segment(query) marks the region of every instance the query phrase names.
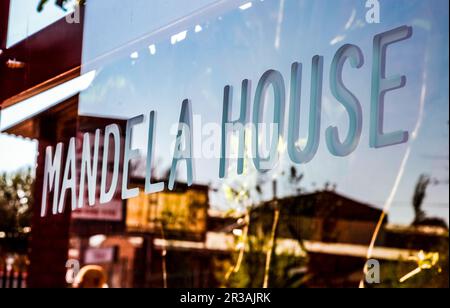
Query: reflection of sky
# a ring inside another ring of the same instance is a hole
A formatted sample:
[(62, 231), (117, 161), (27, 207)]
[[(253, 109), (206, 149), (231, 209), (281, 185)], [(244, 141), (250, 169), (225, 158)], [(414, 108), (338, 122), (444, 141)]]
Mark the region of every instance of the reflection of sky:
[[(381, 1), (381, 25), (366, 25), (364, 1), (355, 0), (335, 1), (318, 1), (277, 0), (273, 1), (253, 1), (253, 6), (247, 10), (235, 9), (215, 17), (208, 16), (189, 25), (186, 39), (172, 46), (170, 37), (154, 40), (149, 35), (146, 47), (155, 43), (155, 49), (142, 48), (97, 69), (99, 73), (91, 88), (81, 95), (80, 113), (122, 118), (130, 117), (153, 110), (157, 110), (156, 143), (156, 155), (160, 160), (160, 169), (170, 166), (173, 137), (169, 132), (171, 125), (177, 122), (182, 100), (186, 98), (191, 99), (194, 113), (202, 116), (202, 122), (221, 122), (223, 86), (229, 84), (235, 87), (234, 110), (238, 109), (241, 80), (245, 78), (251, 79), (255, 88), (260, 76), (269, 68), (280, 70), (288, 87), (290, 80), (290, 64), (297, 61), (304, 63), (301, 138), (307, 137), (307, 126), (311, 58), (316, 54), (324, 55), (324, 92), (320, 149), (312, 162), (300, 168), (305, 174), (304, 186), (311, 191), (315, 182), (320, 187), (327, 181), (337, 184), (338, 191), (355, 199), (382, 207), (391, 191), (407, 148), (411, 146), (411, 153), (393, 201), (393, 207), (390, 213), (392, 221), (408, 223), (412, 218), (411, 198), (419, 174), (426, 173), (438, 179), (448, 179), (448, 0), (434, 1), (432, 5), (424, 0)], [(413, 37), (390, 48), (388, 52), (388, 75), (403, 74), (408, 77), (407, 87), (387, 95), (385, 131), (404, 129), (413, 132), (423, 115), (417, 138), (404, 145), (375, 150), (368, 147), (370, 85), (373, 35), (406, 24), (414, 27)], [(354, 43), (362, 49), (365, 57), (365, 65), (359, 70), (345, 68), (344, 81), (360, 100), (363, 107), (363, 135), (357, 150), (347, 158), (335, 158), (328, 152), (324, 139), (324, 130), (331, 125), (338, 125), (342, 135), (347, 129), (347, 115), (331, 95), (328, 84), (330, 64), (336, 50), (344, 43)], [(153, 8), (149, 1), (138, 1), (139, 9), (117, 15), (113, 1), (105, 11), (99, 1), (88, 15), (84, 46), (84, 60), (97, 55), (106, 47), (118, 46), (151, 30), (155, 30), (156, 24), (143, 17)], [(449, 185), (430, 187), (425, 207), (429, 214), (448, 218)], [(201, 183), (218, 182), (219, 159), (196, 159), (196, 181)], [(145, 152), (147, 128), (143, 125), (136, 129), (135, 145)], [(161, 14), (163, 22), (171, 20), (163, 10)], [(131, 18), (132, 25), (123, 24), (121, 19)], [(198, 23), (203, 31), (197, 33), (193, 30)], [(421, 95), (424, 99), (424, 110), (420, 109)]]

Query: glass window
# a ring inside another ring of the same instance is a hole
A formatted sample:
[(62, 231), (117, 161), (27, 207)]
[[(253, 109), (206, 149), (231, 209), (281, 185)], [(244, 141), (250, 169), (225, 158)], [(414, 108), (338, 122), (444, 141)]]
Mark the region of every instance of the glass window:
[[(0, 176), (0, 286), (14, 274), (30, 286), (97, 287), (290, 287), (448, 287), (448, 107), (448, 0), (400, 0), (394, 1), (358, 0), (265, 0), (125, 1), (86, 1), (79, 66), (68, 68), (74, 78), (44, 81), (43, 92), (28, 96), (1, 111)], [(10, 42), (17, 42), (38, 30), (67, 14), (48, 3), (48, 8), (37, 14), (35, 3), (22, 13), (17, 1), (11, 1)], [(49, 274), (41, 270), (49, 265), (56, 269)]]

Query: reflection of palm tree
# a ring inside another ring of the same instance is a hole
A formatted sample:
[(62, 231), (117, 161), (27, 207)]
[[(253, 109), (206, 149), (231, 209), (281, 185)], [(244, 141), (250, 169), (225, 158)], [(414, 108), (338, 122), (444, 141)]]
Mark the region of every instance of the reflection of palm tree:
[(432, 182), (430, 178), (425, 175), (421, 175), (416, 185), (414, 193), (412, 202), (415, 213), (415, 218), (413, 222), (413, 226), (437, 226), (441, 227), (448, 228), (444, 220), (437, 218), (427, 218), (424, 210), (423, 209), (423, 203), (426, 197), (426, 193), (427, 189)]
[[(437, 218), (427, 218), (425, 213), (422, 208), (424, 200), (426, 197), (426, 192), (429, 185), (448, 185), (449, 183), (448, 177), (445, 179), (432, 179), (425, 175), (421, 175), (416, 185), (414, 193), (412, 202), (415, 213), (415, 217), (413, 225), (417, 226), (419, 225), (438, 226), (448, 228), (447, 224), (443, 219)], [(448, 162), (449, 156), (444, 154), (445, 155), (425, 155), (424, 158), (433, 160), (446, 161)], [(448, 165), (444, 168), (448, 170)], [(447, 127), (449, 123), (447, 120)], [(446, 139), (448, 141), (448, 135)], [(448, 132), (448, 130), (445, 131)]]
[(425, 175), (421, 175), (416, 185), (413, 197), (413, 206), (415, 213), (415, 218), (413, 224), (415, 225), (420, 224), (421, 220), (422, 222), (425, 217), (425, 214), (422, 208), (423, 202), (426, 196), (426, 191), (430, 183), (430, 179), (429, 177)]

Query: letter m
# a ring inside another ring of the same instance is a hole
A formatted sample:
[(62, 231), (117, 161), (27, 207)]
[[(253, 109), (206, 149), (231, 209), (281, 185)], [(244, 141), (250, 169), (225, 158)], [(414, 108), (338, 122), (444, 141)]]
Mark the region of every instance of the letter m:
[(53, 150), (51, 146), (46, 148), (45, 165), (44, 173), (42, 194), (41, 213), (41, 217), (45, 217), (47, 214), (47, 196), (53, 189), (53, 206), (52, 211), (55, 216), (58, 210), (59, 189), (60, 181), (61, 160), (63, 147), (63, 143), (59, 143), (56, 148), (55, 154), (53, 158)]

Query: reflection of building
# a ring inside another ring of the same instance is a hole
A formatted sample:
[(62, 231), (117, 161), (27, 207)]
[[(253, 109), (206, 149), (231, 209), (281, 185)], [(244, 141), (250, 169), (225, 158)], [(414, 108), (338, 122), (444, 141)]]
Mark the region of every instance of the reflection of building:
[[(98, 253), (97, 264), (102, 264), (111, 276), (111, 286), (178, 287), (213, 287), (223, 285), (223, 267), (229, 267), (236, 252), (236, 235), (243, 226), (239, 217), (230, 217), (208, 208), (208, 187), (194, 186), (188, 189), (185, 185), (179, 184), (174, 192), (166, 191), (152, 195), (141, 194), (136, 198), (128, 200), (126, 206), (126, 231), (105, 233), (99, 246), (85, 249), (85, 256)], [(278, 229), (274, 262), (292, 262), (288, 267), (291, 281), (302, 280), (307, 273), (308, 280), (300, 286), (313, 287), (356, 287), (363, 277), (362, 270), (365, 263), (368, 246), (381, 211), (329, 191), (325, 191), (276, 201), (282, 210)], [(248, 275), (254, 271), (256, 282), (262, 271), (265, 256), (264, 243), (269, 237), (273, 216), (273, 202), (267, 202), (252, 212), (249, 242), (245, 259), (251, 260), (245, 265), (254, 269), (241, 269)], [(372, 256), (384, 264), (396, 264), (401, 260), (406, 261), (410, 256), (415, 255), (422, 246), (388, 245), (397, 237), (392, 235), (392, 227), (385, 224)], [(435, 234), (443, 242), (447, 241), (448, 231), (439, 235)], [(143, 181), (133, 181), (133, 185), (142, 186)], [(258, 241), (262, 241), (260, 246), (254, 246)], [(85, 245), (89, 245), (89, 240), (85, 238)], [(408, 237), (400, 240), (407, 243)]]
[[(282, 237), (287, 237), (298, 236), (309, 240), (330, 243), (348, 243), (362, 245), (368, 245), (380, 216), (381, 211), (365, 204), (355, 201), (333, 192), (329, 191), (326, 191), (283, 199), (280, 203), (282, 218), (280, 223), (279, 234)], [(267, 204), (257, 212), (262, 211), (271, 204)]]
[[(171, 252), (166, 255), (158, 244), (158, 239), (167, 239), (183, 241), (195, 241), (199, 244), (204, 243), (206, 232), (208, 204), (208, 187), (196, 185), (189, 188), (184, 184), (178, 183), (174, 191), (166, 191), (149, 195), (141, 193), (139, 197), (126, 201), (126, 212), (116, 228), (108, 221), (98, 221), (86, 219), (80, 220), (76, 219), (72, 222), (71, 245), (70, 254), (75, 258), (81, 261), (81, 265), (94, 264), (103, 266), (109, 275), (109, 284), (114, 287), (139, 287), (146, 286), (162, 287), (164, 283), (163, 278), (163, 263), (172, 274), (167, 278), (175, 286), (183, 285), (183, 281), (190, 278), (188, 273), (192, 273), (191, 277), (204, 273), (208, 259), (204, 259), (204, 255), (192, 251), (188, 247), (182, 250), (180, 254)], [(143, 181), (134, 180), (130, 185), (143, 187)], [(185, 281), (184, 286), (190, 286), (193, 281)], [(211, 285), (202, 279), (205, 287)], [(187, 263), (182, 266), (182, 260)], [(181, 275), (176, 275), (179, 270)]]
[[(178, 183), (174, 191), (165, 191), (149, 195), (142, 192), (138, 197), (126, 201), (126, 229), (121, 232), (104, 232), (105, 236), (99, 248), (87, 248), (86, 252), (91, 253), (97, 249), (116, 249), (116, 258), (96, 263), (107, 268), (111, 276), (111, 286), (160, 287), (164, 286), (164, 272), (170, 272), (167, 278), (166, 283), (172, 286), (191, 286), (195, 276), (204, 276), (205, 271), (209, 271), (211, 267), (207, 265), (209, 261), (204, 255), (186, 247), (178, 252), (171, 251), (167, 252), (164, 247), (158, 246), (159, 241), (168, 239), (183, 242), (193, 241), (199, 244), (204, 242), (206, 234), (208, 204), (208, 187), (197, 185), (192, 186), (188, 189), (187, 185)], [(143, 187), (143, 180), (134, 180), (130, 185)], [(207, 280), (202, 279), (203, 286), (210, 286)], [(89, 244), (89, 240), (85, 237), (85, 243)], [(88, 264), (87, 260), (83, 260), (82, 264)]]
[(154, 234), (160, 234), (163, 226), (166, 238), (191, 238), (195, 240), (203, 240), (206, 232), (207, 223), (208, 201), (208, 187), (205, 186), (195, 185), (188, 188), (185, 184), (178, 184), (174, 191), (167, 191), (148, 195), (144, 193), (142, 188), (139, 197), (131, 199), (127, 201), (127, 217), (126, 219), (127, 229), (132, 232), (138, 232)]
[[(380, 217), (381, 211), (372, 207), (347, 198), (333, 192), (325, 191), (276, 201), (282, 210), (277, 235), (274, 263), (287, 265), (283, 283), (277, 286), (330, 287), (357, 287), (363, 278), (363, 269), (366, 259), (368, 248), (373, 232)], [(163, 237), (156, 232), (152, 238), (152, 249), (154, 258), (151, 266), (154, 270), (150, 276), (151, 286), (162, 286), (162, 277), (157, 274), (162, 269), (156, 263), (162, 263), (161, 255), (166, 251), (166, 262), (171, 265), (167, 270), (169, 286), (203, 287), (206, 279), (210, 287), (223, 285), (224, 276), (223, 267), (229, 268), (231, 261), (236, 253), (236, 235), (243, 226), (239, 217), (231, 217), (209, 210), (207, 228), (203, 241), (196, 241), (187, 237)], [(240, 270), (250, 276), (257, 284), (251, 286), (260, 287), (259, 280), (264, 267), (266, 243), (269, 237), (273, 216), (273, 203), (268, 202), (254, 210), (251, 217), (249, 240), (246, 256), (248, 268)], [(388, 267), (404, 264), (399, 272), (414, 269), (414, 263), (407, 260), (412, 256), (416, 256), (423, 245), (419, 244), (406, 246), (405, 242), (412, 241), (417, 237), (398, 238), (405, 243), (401, 245), (389, 245), (396, 236), (390, 235), (392, 228), (385, 222), (382, 227), (382, 232), (371, 256)], [(439, 234), (433, 234), (442, 245), (441, 250), (448, 246), (448, 231), (442, 229)], [(416, 230), (416, 235), (427, 236), (422, 230)], [(197, 268), (200, 255), (203, 266)], [(295, 283), (307, 279), (300, 285)], [(131, 224), (137, 222), (132, 218)], [(246, 280), (244, 275), (239, 279)]]
[[(277, 237), (284, 239), (299, 240), (307, 251), (309, 260), (307, 264), (309, 279), (306, 285), (311, 286), (329, 287), (333, 286), (357, 286), (362, 277), (362, 269), (365, 263), (366, 253), (382, 211), (350, 199), (331, 191), (325, 191), (285, 199), (278, 201), (281, 211)], [(268, 203), (254, 212), (254, 216), (270, 229), (273, 214), (271, 209), (272, 203)], [(254, 234), (260, 224), (256, 223), (253, 229)]]
[[(72, 216), (74, 223), (85, 221), (97, 221), (100, 225), (104, 225), (106, 221), (112, 228), (120, 228), (116, 225), (120, 225), (123, 220), (124, 211), (121, 196), (121, 190), (122, 168), (119, 168), (117, 190), (112, 200), (106, 204), (99, 206), (88, 206), (88, 186), (85, 179), (84, 199), (83, 208), (73, 212)], [(116, 119), (93, 117), (80, 116), (78, 120), (78, 126), (76, 143), (77, 147), (77, 179), (80, 179), (82, 161), (83, 139), (84, 134), (88, 133), (90, 135), (91, 149), (91, 159), (94, 152), (94, 147), (95, 131), (100, 128), (103, 128), (111, 124), (115, 124), (119, 125), (122, 134), (121, 139), (120, 149), (124, 148), (124, 134), (126, 126), (126, 121)], [(99, 182), (103, 163), (103, 156), (104, 148), (103, 141), (103, 130), (100, 130), (99, 147), (98, 151), (97, 172), (97, 182)], [(111, 167), (114, 163), (114, 149), (110, 146), (108, 156), (107, 165)], [(108, 166), (106, 174), (106, 186), (109, 187), (111, 182), (113, 170)], [(95, 204), (99, 205), (100, 185), (95, 185)], [(110, 138), (110, 144), (114, 140)], [(80, 230), (85, 229), (81, 226)]]

